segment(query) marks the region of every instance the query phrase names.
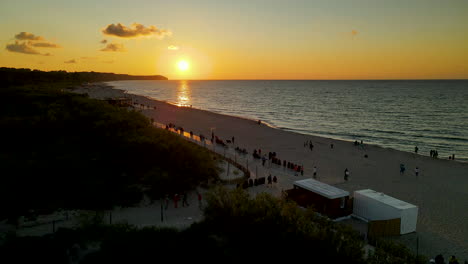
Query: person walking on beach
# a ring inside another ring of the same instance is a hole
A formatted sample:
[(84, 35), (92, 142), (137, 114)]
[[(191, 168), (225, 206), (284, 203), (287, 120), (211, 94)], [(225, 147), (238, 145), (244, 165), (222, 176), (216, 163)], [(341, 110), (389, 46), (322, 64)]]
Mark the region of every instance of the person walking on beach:
[(276, 185), (277, 181), (277, 177), (275, 176), (273, 176), (273, 184)]
[(400, 174), (404, 174), (405, 170), (405, 165), (404, 164), (400, 164)]
[(187, 199), (187, 193), (184, 193), (182, 197), (182, 205), (183, 207), (188, 206), (189, 206)]
[(415, 146), (415, 151), (416, 155), (418, 152), (418, 148), (419, 147)]
[(270, 173), (269, 176), (267, 178), (268, 186), (271, 187), (272, 187), (272, 178)]
[(457, 259), (453, 254), (449, 260), (449, 264), (459, 264), (459, 263)]
[(317, 178), (317, 168), (315, 165), (313, 168), (313, 177), (316, 178)]
[(417, 166), (415, 169), (415, 176), (418, 176), (419, 174), (419, 169)]
[(345, 181), (348, 181), (348, 178), (350, 173), (348, 169), (346, 168), (344, 172), (344, 177)]

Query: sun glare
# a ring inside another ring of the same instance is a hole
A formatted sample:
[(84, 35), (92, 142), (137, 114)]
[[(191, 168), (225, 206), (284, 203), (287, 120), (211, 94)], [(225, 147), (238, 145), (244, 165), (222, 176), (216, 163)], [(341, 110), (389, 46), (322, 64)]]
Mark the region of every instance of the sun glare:
[(188, 70), (190, 65), (189, 64), (187, 61), (183, 60), (182, 60), (178, 62), (177, 65), (178, 69), (181, 71), (186, 71)]

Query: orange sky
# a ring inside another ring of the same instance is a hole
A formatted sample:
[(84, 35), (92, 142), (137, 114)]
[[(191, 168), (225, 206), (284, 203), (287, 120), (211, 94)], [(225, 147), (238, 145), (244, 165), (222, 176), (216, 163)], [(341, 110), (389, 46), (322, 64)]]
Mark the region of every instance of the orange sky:
[[(323, 0), (310, 1), (298, 0), (215, 1), (211, 0), (189, 1), (134, 1), (130, 2), (110, 1), (32, 1), (18, 0), (0, 4), (0, 41), (4, 48), (0, 50), (0, 66), (46, 70), (89, 71), (124, 73), (139, 75), (162, 74), (171, 79), (468, 79), (468, 35), (465, 30), (468, 23), (468, 1), (415, 0), (406, 2), (394, 1), (357, 0), (353, 1)], [(182, 71), (176, 66), (183, 59), (189, 64), (189, 69)]]

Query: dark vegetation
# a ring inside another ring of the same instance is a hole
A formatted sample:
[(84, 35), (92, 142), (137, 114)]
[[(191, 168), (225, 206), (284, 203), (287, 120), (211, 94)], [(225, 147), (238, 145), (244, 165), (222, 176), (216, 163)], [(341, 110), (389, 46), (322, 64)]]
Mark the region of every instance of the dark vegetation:
[[(247, 193), (240, 189), (229, 191), (223, 188), (214, 188), (207, 197), (208, 205), (204, 211), (205, 219), (184, 230), (164, 228), (146, 228), (140, 229), (127, 225), (90, 225), (76, 230), (60, 229), (54, 234), (39, 238), (29, 237), (10, 237), (0, 250), (0, 254), (6, 259), (13, 258), (19, 263), (42, 260), (47, 263), (65, 263), (68, 258), (67, 253), (75, 244), (80, 246), (82, 254), (79, 263), (140, 263), (168, 261), (172, 263), (276, 263), (280, 262), (293, 263), (379, 263), (384, 264), (395, 263), (426, 263), (423, 257), (416, 258), (406, 248), (390, 243), (380, 243), (374, 253), (365, 258), (363, 241), (359, 239), (356, 233), (348, 227), (318, 216), (311, 210), (300, 209), (295, 203), (276, 199), (267, 194), (258, 196), (254, 199), (250, 199)], [(20, 254), (28, 251), (31, 254)]]
[(42, 82), (89, 82), (106, 81), (129, 80), (167, 80), (167, 78), (161, 75), (139, 76), (123, 74), (92, 72), (77, 72), (55, 71), (46, 72), (37, 70), (8, 68), (2, 67), (0, 69), (0, 80), (2, 80), (2, 85), (21, 85)]
[[(35, 82), (3, 86), (0, 91), (2, 97), (0, 127), (4, 135), (0, 156), (1, 183), (0, 188), (1, 218), (18, 216), (29, 210), (54, 210), (58, 208), (82, 208), (98, 210), (138, 202), (144, 192), (157, 199), (164, 193), (186, 190), (216, 177), (217, 173), (212, 156), (197, 147), (165, 131), (153, 129), (146, 118), (135, 112), (117, 108), (99, 101), (61, 91), (69, 82)], [(415, 257), (405, 248), (390, 242), (379, 242), (376, 250), (365, 259), (364, 243), (355, 232), (348, 227), (319, 216), (310, 209), (304, 210), (292, 202), (261, 194), (254, 199), (241, 189), (229, 191), (221, 187), (215, 187), (205, 197), (207, 205), (204, 209), (204, 220), (184, 230), (161, 228), (138, 228), (123, 224), (105, 225), (96, 217), (76, 229), (60, 229), (55, 233), (39, 237), (18, 237), (13, 234), (4, 236), (0, 244), (0, 257), (6, 263), (68, 263), (78, 245), (81, 249), (79, 263), (145, 263), (149, 262), (194, 263), (267, 263), (290, 262), (331, 263), (425, 263), (424, 257)]]
[[(59, 208), (94, 209), (108, 209), (116, 205), (125, 206), (133, 204), (141, 200), (144, 191), (154, 199), (158, 199), (166, 193), (188, 191), (201, 183), (217, 177), (216, 167), (210, 154), (202, 148), (188, 142), (166, 131), (153, 128), (147, 118), (137, 112), (112, 106), (104, 102), (65, 92), (64, 88), (82, 82), (72, 73), (60, 72), (56, 73), (8, 69), (2, 68), (0, 76), (17, 76), (12, 81), (2, 84), (0, 95), (3, 100), (0, 106), (0, 126), (3, 136), (0, 151), (0, 209), (0, 219), (9, 218), (13, 220), (17, 217), (33, 210), (37, 212), (50, 212)], [(99, 81), (107, 76), (94, 73)], [(14, 84), (20, 75), (22, 85)], [(86, 77), (86, 81), (94, 80)], [(72, 79), (65, 82), (68, 77)]]

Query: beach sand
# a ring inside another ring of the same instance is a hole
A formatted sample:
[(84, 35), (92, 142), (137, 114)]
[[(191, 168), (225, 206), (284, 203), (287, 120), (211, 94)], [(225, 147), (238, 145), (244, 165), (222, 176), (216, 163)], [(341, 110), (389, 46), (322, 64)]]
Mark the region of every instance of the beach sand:
[[(211, 133), (225, 140), (235, 137), (235, 144), (231, 144), (228, 151), (234, 153), (233, 146), (247, 149), (250, 157), (254, 149), (261, 149), (262, 153), (276, 152), (278, 158), (304, 166), (304, 175), (295, 176), (293, 172), (280, 166), (269, 164), (262, 166), (261, 161), (250, 161), (250, 170), (256, 172), (259, 177), (270, 174), (278, 176), (278, 184), (270, 188), (265, 185), (247, 189), (253, 193), (268, 192), (278, 197), (283, 190), (292, 188), (293, 181), (312, 177), (313, 166), (317, 167), (317, 179), (350, 192), (363, 189), (372, 189), (418, 206), (419, 212), (416, 233), (396, 237), (395, 239), (407, 245), (411, 250), (416, 251), (416, 241), (419, 236), (419, 253), (431, 258), (438, 254), (443, 254), (446, 258), (455, 254), (459, 260), (468, 260), (468, 163), (439, 159), (372, 145), (356, 146), (351, 142), (300, 134), (274, 128), (263, 124), (259, 125), (256, 121), (225, 115), (188, 107), (180, 107), (144, 97), (125, 93), (121, 90), (113, 89), (104, 85), (96, 85), (91, 88), (80, 87), (73, 90), (78, 93), (88, 93), (91, 98), (103, 99), (107, 97), (129, 97), (136, 102), (150, 107), (138, 110), (148, 117), (161, 124), (173, 123), (184, 128), (187, 132), (192, 131), (196, 135), (203, 134), (207, 139), (211, 139)], [(313, 141), (314, 147), (312, 151), (308, 147), (304, 147), (304, 141)], [(346, 167), (350, 172), (349, 180), (345, 181), (343, 175)], [(401, 163), (405, 164), (406, 170), (405, 174), (400, 174), (399, 167)], [(419, 176), (415, 176), (414, 169), (419, 168)], [(239, 162), (247, 162), (246, 158), (239, 157)]]

